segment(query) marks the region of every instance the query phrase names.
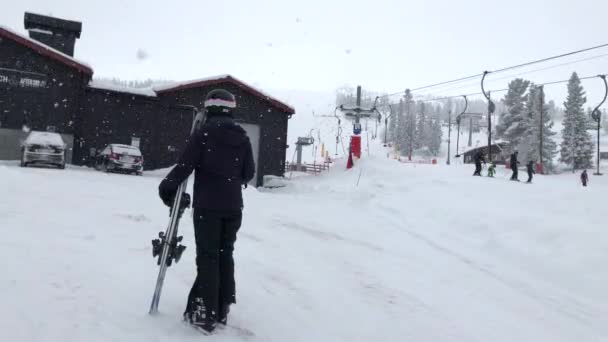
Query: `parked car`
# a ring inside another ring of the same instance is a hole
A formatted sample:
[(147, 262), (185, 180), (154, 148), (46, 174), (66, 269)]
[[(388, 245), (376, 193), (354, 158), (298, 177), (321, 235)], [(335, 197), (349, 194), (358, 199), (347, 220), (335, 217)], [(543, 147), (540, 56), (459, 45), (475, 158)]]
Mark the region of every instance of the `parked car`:
[(51, 132), (31, 131), (21, 145), (21, 166), (25, 167), (32, 164), (57, 166), (61, 169), (65, 169), (66, 157), (66, 146), (60, 134)]
[(96, 157), (96, 169), (108, 172), (114, 172), (133, 173), (139, 175), (143, 175), (143, 157), (139, 148), (130, 145), (110, 144)]

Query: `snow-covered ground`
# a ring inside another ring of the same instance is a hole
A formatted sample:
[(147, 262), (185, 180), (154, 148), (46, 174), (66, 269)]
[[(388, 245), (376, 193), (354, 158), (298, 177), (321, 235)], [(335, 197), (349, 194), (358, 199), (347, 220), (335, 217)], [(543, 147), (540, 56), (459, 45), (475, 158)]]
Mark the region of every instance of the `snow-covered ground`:
[(179, 322), (195, 271), (192, 224), (189, 213), (180, 227), (188, 247), (182, 260), (168, 271), (158, 316), (150, 317), (147, 313), (158, 269), (151, 255), (150, 241), (168, 222), (168, 211), (157, 197), (157, 186), (165, 170), (140, 177), (100, 173), (82, 168), (55, 169), (23, 168), (12, 162), (0, 164), (0, 234), (0, 266), (0, 341), (143, 341), (327, 341), (535, 341), (608, 341), (608, 235), (605, 212), (608, 177), (591, 177), (590, 188), (581, 188), (576, 175), (537, 176), (532, 185), (510, 182), (505, 169), (500, 168), (496, 179), (471, 177), (470, 165), (407, 165), (388, 158), (379, 147), (348, 172), (340, 164), (325, 175), (295, 178), (286, 189), (245, 191), (245, 220), (236, 245), (237, 300), (230, 317), (232, 324), (254, 332), (254, 337), (230, 329), (205, 338)]

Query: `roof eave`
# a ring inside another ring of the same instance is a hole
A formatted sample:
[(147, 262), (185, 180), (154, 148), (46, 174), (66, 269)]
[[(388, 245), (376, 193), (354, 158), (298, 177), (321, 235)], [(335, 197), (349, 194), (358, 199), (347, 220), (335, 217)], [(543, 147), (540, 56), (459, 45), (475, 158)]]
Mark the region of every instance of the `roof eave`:
[(49, 57), (66, 65), (76, 69), (82, 73), (88, 75), (92, 77), (93, 73), (93, 69), (86, 65), (75, 62), (75, 61), (65, 57), (50, 47), (48, 47), (41, 43), (32, 41), (14, 33), (11, 31), (0, 27), (0, 37), (4, 37), (8, 39), (12, 40), (33, 50), (39, 54)]
[(252, 93), (256, 96), (264, 99), (277, 108), (289, 115), (295, 115), (295, 110), (289, 106), (260, 92), (260, 91), (229, 75), (220, 78), (209, 80), (205, 80), (197, 82), (186, 84), (182, 84), (174, 87), (161, 90), (156, 90), (157, 95), (160, 96), (163, 94), (205, 86), (229, 82), (248, 91)]

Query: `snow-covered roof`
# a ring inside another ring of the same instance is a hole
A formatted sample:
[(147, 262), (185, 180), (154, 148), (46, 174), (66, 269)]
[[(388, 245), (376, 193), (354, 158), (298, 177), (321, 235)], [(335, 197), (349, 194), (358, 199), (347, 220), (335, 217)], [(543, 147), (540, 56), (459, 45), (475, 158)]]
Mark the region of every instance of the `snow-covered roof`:
[(88, 86), (92, 88), (125, 93), (154, 97), (167, 93), (221, 83), (228, 82), (233, 84), (251, 93), (256, 96), (269, 102), (281, 110), (289, 114), (295, 114), (294, 108), (287, 104), (265, 93), (261, 90), (253, 87), (238, 79), (230, 75), (223, 75), (178, 82), (164, 82), (161, 84), (140, 88), (122, 86), (107, 80), (94, 79), (90, 81)]
[(112, 148), (113, 152), (120, 154), (125, 154), (133, 156), (137, 156), (140, 157), (141, 153), (139, 149), (133, 146), (128, 145), (116, 144), (112, 144)]
[(41, 29), (37, 28), (32, 28), (30, 29), (29, 30), (29, 31), (34, 32), (48, 34), (52, 35), (53, 33), (52, 31), (48, 30)]
[(114, 83), (102, 80), (98, 80), (94, 79), (89, 82), (88, 86), (92, 88), (105, 90), (124, 93), (154, 97), (156, 96), (156, 92), (150, 87), (140, 88), (126, 87), (115, 84)]
[(25, 143), (29, 144), (33, 144), (51, 146), (65, 146), (64, 141), (58, 133), (48, 132), (35, 131), (31, 131), (27, 138), (26, 137)]
[(161, 93), (164, 92), (173, 91), (177, 88), (190, 88), (194, 87), (198, 84), (213, 81), (220, 81), (232, 76), (226, 74), (214, 76), (209, 77), (190, 80), (183, 81), (171, 82), (163, 85), (153, 86), (153, 89), (157, 92)]
[(0, 26), (0, 38), (10, 39), (35, 51), (40, 54), (51, 58), (71, 67), (75, 68), (81, 72), (89, 75), (93, 75), (93, 70), (91, 66), (64, 53), (30, 38), (13, 31), (3, 26)]
[[(462, 154), (465, 154), (473, 152), (479, 150), (483, 150), (488, 148), (487, 144), (483, 145), (481, 145), (464, 151)], [(500, 149), (504, 148), (508, 143), (503, 141), (499, 142), (494, 142), (490, 145), (498, 147)]]
[(267, 94), (261, 90), (254, 87), (228, 74), (222, 75), (204, 78), (178, 82), (161, 86), (153, 87), (153, 89), (158, 94), (173, 92), (188, 89), (221, 83), (228, 82), (237, 86), (260, 98), (265, 99), (279, 109), (289, 114), (294, 114), (296, 109), (282, 101)]

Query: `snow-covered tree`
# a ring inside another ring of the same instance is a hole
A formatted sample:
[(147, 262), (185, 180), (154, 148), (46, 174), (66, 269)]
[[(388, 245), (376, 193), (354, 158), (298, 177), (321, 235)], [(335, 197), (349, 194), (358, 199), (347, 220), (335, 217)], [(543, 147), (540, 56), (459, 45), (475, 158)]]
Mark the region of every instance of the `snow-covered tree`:
[[(544, 87), (537, 87), (530, 83), (525, 112), (525, 124), (527, 129), (522, 140), (519, 145), (519, 149), (521, 156), (521, 160), (526, 161), (532, 160), (537, 162), (540, 161), (540, 146), (541, 126), (542, 126), (543, 150), (542, 156), (544, 169), (545, 172), (552, 172), (554, 169), (553, 159), (557, 153), (557, 145), (554, 140), (555, 132), (552, 131), (553, 123), (549, 110), (550, 106), (545, 103)], [(541, 123), (541, 107), (542, 109), (542, 124)]]
[(403, 155), (409, 155), (415, 150), (414, 141), (415, 143), (416, 126), (415, 115), (413, 97), (408, 88), (405, 93), (404, 97), (401, 101), (401, 115), (398, 124), (398, 148), (402, 156)]
[(525, 123), (526, 119), (524, 114), (525, 110), (526, 97), (525, 94), (530, 82), (523, 79), (519, 78), (510, 82), (508, 91), (505, 97), (502, 101), (506, 107), (506, 110), (501, 113), (499, 117), (499, 121), (496, 127), (497, 138), (503, 139), (509, 142), (509, 149), (512, 150), (516, 148), (523, 138), (526, 131), (526, 127)]
[(397, 130), (399, 117), (396, 106), (392, 104), (391, 103), (389, 112), (391, 116), (390, 116), (387, 136), (388, 134), (388, 140), (394, 143), (396, 143), (397, 135)]
[(592, 167), (593, 151), (593, 142), (591, 137), (587, 130), (588, 128), (588, 119), (583, 108), (586, 102), (585, 92), (578, 76), (575, 71), (572, 75), (568, 84), (568, 96), (564, 104), (565, 110), (562, 134), (563, 139), (561, 144), (560, 155), (560, 160), (565, 163), (571, 165), (576, 169), (588, 168)]
[(437, 156), (440, 151), (442, 140), (442, 133), (441, 122), (442, 122), (440, 113), (440, 108), (436, 108), (436, 109), (431, 117), (430, 124), (428, 130), (430, 134), (430, 138), (428, 143), (428, 147), (430, 152), (432, 156)]
[(428, 141), (428, 126), (426, 108), (426, 104), (422, 101), (418, 101), (416, 107), (417, 116), (416, 119), (416, 125), (414, 143), (415, 149), (419, 149), (425, 146)]

